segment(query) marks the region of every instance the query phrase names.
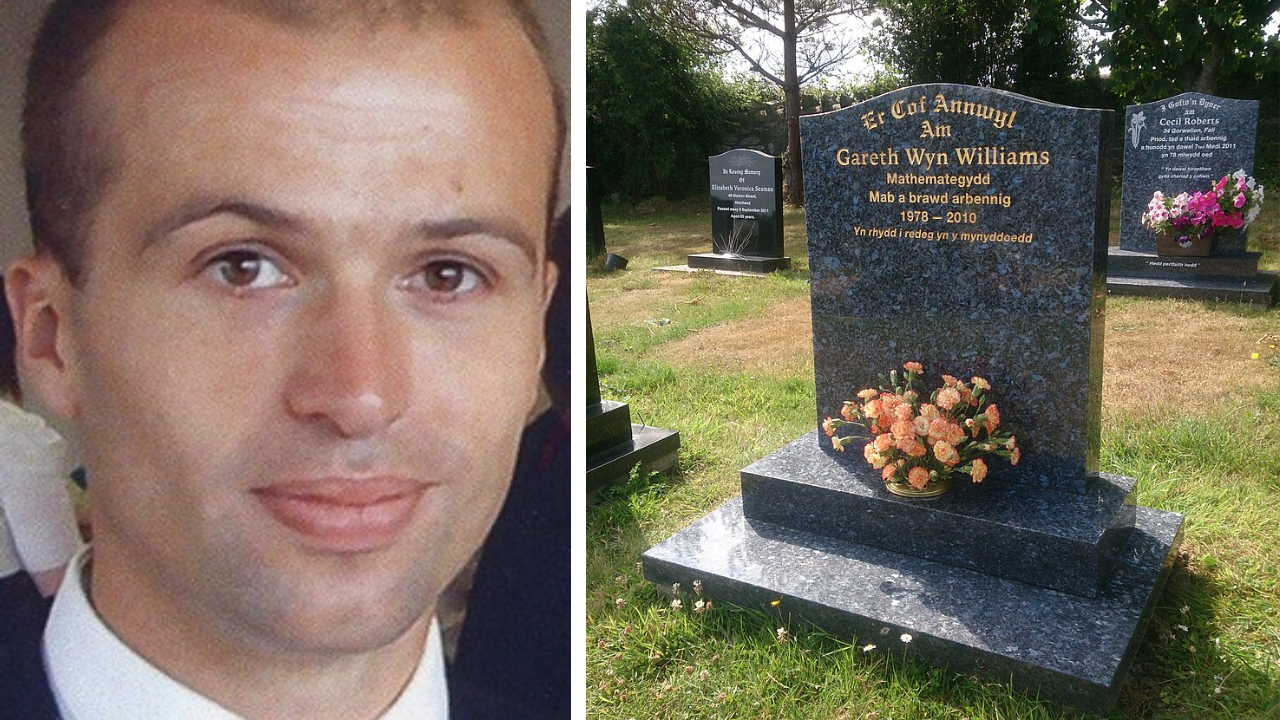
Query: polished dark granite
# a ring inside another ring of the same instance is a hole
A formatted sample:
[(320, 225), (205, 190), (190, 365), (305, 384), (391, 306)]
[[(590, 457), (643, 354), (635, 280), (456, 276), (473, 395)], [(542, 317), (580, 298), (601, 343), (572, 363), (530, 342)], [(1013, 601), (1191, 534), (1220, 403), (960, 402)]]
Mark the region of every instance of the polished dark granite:
[(1178, 278), (1129, 277), (1117, 276), (1108, 279), (1108, 289), (1111, 294), (1154, 297), (1170, 297), (1243, 303), (1269, 308), (1280, 302), (1280, 274), (1270, 271), (1259, 271), (1255, 276), (1244, 281), (1215, 279), (1190, 280)]
[[(1024, 461), (1004, 475), (1027, 484), (1083, 494), (1088, 474), (1097, 471), (1108, 213), (1110, 198), (1110, 112), (1059, 106), (1001, 91), (957, 85), (938, 84), (904, 88), (839, 111), (801, 117), (814, 340), (818, 424), (862, 388), (880, 386), (880, 376), (910, 360), (924, 363), (928, 388), (938, 388), (942, 372), (967, 380), (977, 374), (990, 380), (1003, 415), (1018, 432)], [(985, 108), (984, 115), (936, 110), (939, 97), (962, 108)], [(977, 178), (971, 186), (918, 184), (952, 177)], [(985, 164), (985, 159), (1007, 160), (1026, 152), (1029, 164)], [(945, 126), (945, 136), (921, 137), (925, 121), (936, 134)], [(971, 238), (1020, 238), (1028, 242), (975, 241)], [(867, 161), (851, 165), (851, 153)]]
[(703, 269), (755, 273), (768, 273), (791, 268), (791, 257), (770, 257), (743, 255), (724, 255), (712, 253), (701, 253), (687, 255), (687, 265), (692, 269)]
[[(1183, 192), (1207, 191), (1212, 182), (1241, 169), (1252, 175), (1256, 142), (1259, 107), (1258, 101), (1232, 99), (1192, 92), (1126, 108), (1120, 234), (1120, 248), (1131, 251), (1155, 253), (1154, 233), (1142, 224), (1141, 219), (1155, 191), (1159, 190), (1171, 197)], [(1228, 230), (1215, 240), (1214, 254), (1242, 252), (1246, 249), (1246, 233)]]
[(642, 472), (660, 472), (671, 468), (677, 463), (681, 435), (675, 431), (632, 423), (629, 437), (621, 443), (601, 450), (587, 457), (587, 491), (592, 494), (608, 483), (625, 481), (633, 468), (639, 465)]
[[(1113, 548), (1133, 521), (1135, 507), (1125, 501), (1133, 489), (1134, 479), (1106, 474), (1097, 475), (1084, 494), (1047, 491), (1001, 480), (997, 469), (982, 485), (974, 485), (961, 475), (952, 491), (936, 499), (903, 499), (889, 493), (877, 472), (864, 461), (856, 446), (843, 455), (818, 449), (814, 431), (742, 470), (743, 508), (747, 517), (975, 570), (1085, 596), (1095, 596), (1110, 570)], [(920, 528), (921, 532), (903, 532), (908, 528)]]
[[(1182, 516), (1139, 508), (1134, 529), (1125, 534), (1116, 567), (1098, 597), (1087, 598), (754, 520), (743, 519), (740, 499), (734, 499), (643, 555), (644, 578), (665, 587), (677, 582), (687, 589), (699, 580), (704, 598), (778, 614), (794, 628), (803, 620), (857, 644), (875, 644), (879, 650), (910, 657), (994, 682), (1012, 682), (1013, 686), (1064, 706), (1105, 715), (1113, 705), (1169, 571), (1180, 536)], [(904, 632), (912, 636), (908, 646), (900, 638)]]
[(1189, 298), (1251, 303), (1270, 307), (1277, 299), (1277, 272), (1257, 270), (1261, 252), (1235, 252), (1199, 257), (1174, 257), (1124, 250), (1114, 247), (1109, 249), (1107, 288), (1110, 294)]
[(729, 253), (768, 258), (784, 257), (783, 229), (782, 158), (750, 149), (733, 149), (708, 158), (713, 254)]

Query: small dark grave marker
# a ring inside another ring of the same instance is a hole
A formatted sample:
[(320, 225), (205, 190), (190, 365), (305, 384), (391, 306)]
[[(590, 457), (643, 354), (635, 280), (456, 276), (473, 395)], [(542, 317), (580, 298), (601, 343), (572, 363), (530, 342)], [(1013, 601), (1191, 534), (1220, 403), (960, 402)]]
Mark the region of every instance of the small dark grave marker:
[(790, 267), (790, 259), (783, 256), (783, 203), (780, 183), (782, 177), (781, 158), (750, 149), (735, 149), (709, 158), (713, 253), (689, 255), (688, 263), (691, 268), (768, 272)]

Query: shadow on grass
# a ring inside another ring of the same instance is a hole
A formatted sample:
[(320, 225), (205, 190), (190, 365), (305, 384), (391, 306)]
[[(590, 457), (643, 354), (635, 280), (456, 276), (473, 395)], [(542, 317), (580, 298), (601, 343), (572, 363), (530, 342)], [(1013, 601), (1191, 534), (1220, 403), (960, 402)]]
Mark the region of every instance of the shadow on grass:
[(1190, 718), (1280, 718), (1280, 679), (1252, 666), (1239, 654), (1219, 645), (1218, 639), (1225, 634), (1214, 618), (1223, 608), (1219, 608), (1220, 586), (1210, 575), (1196, 572), (1189, 565), (1189, 556), (1184, 549), (1178, 556), (1158, 606), (1147, 629), (1126, 681), (1121, 690), (1113, 718), (1139, 719)]

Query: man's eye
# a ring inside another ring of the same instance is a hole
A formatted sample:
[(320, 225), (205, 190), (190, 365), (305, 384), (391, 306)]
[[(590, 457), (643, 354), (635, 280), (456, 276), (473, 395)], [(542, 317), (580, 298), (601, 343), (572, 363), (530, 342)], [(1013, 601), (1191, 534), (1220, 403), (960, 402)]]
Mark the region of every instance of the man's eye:
[(433, 293), (451, 296), (465, 295), (483, 288), (488, 282), (487, 277), (478, 269), (469, 263), (457, 260), (435, 260), (425, 264), (410, 281), (411, 286)]
[(281, 270), (277, 264), (260, 253), (250, 250), (235, 250), (221, 254), (214, 258), (207, 267), (206, 272), (216, 282), (238, 289), (265, 289), (283, 287), (291, 283), (290, 278)]

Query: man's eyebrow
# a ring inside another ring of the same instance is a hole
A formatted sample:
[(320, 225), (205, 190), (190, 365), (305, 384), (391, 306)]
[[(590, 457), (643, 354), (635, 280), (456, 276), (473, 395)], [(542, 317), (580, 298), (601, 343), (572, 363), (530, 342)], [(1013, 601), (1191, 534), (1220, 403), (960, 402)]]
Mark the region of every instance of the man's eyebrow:
[(532, 263), (537, 263), (541, 256), (539, 252), (541, 244), (532, 237), (513, 219), (502, 217), (474, 218), (466, 217), (442, 220), (427, 220), (416, 224), (414, 234), (427, 239), (445, 240), (473, 235), (484, 235), (507, 241), (524, 252)]
[(151, 232), (147, 233), (144, 243), (144, 248), (160, 244), (169, 235), (189, 225), (220, 215), (238, 216), (262, 227), (285, 231), (297, 230), (303, 227), (304, 223), (300, 218), (286, 212), (268, 207), (258, 203), (240, 200), (212, 200), (198, 199), (182, 205), (163, 219)]

